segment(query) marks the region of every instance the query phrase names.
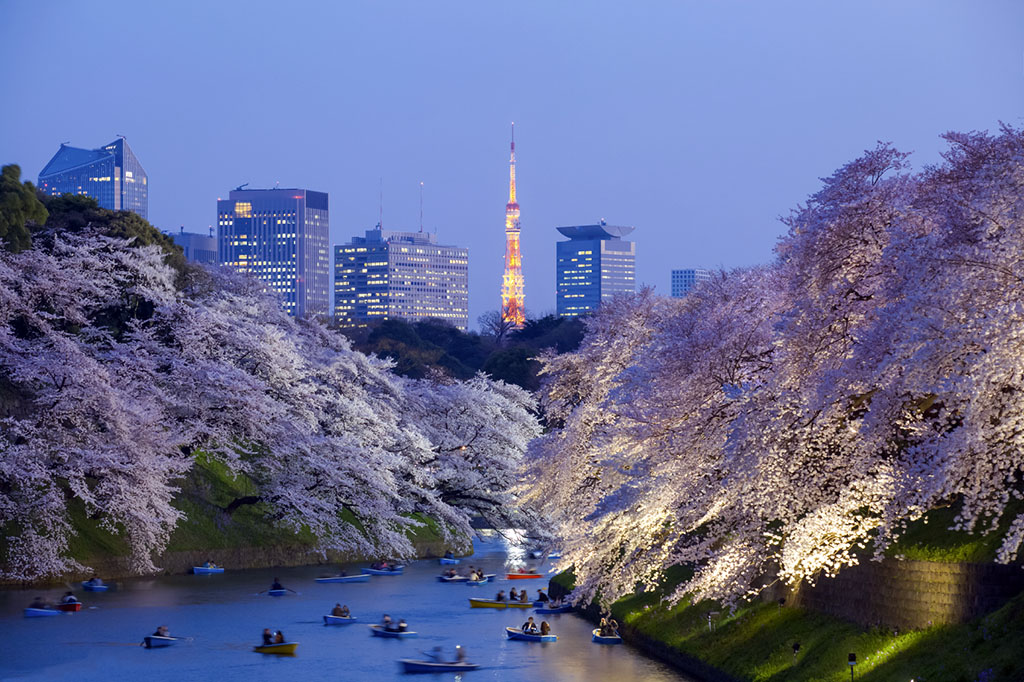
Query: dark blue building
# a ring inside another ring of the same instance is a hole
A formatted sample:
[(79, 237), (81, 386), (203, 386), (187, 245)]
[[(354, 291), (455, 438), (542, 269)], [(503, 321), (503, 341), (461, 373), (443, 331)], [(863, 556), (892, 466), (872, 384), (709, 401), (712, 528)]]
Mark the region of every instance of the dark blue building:
[(40, 173), (37, 185), (44, 193), (54, 196), (65, 194), (86, 195), (96, 199), (100, 207), (115, 210), (126, 210), (134, 212), (143, 218), (148, 220), (148, 177), (123, 137), (101, 148), (89, 150), (63, 144)]
[(569, 317), (584, 315), (595, 311), (602, 302), (618, 294), (635, 292), (635, 243), (622, 239), (636, 228), (629, 226), (611, 226), (602, 221), (595, 225), (559, 227), (558, 231), (570, 240), (556, 243), (556, 307), (558, 316)]

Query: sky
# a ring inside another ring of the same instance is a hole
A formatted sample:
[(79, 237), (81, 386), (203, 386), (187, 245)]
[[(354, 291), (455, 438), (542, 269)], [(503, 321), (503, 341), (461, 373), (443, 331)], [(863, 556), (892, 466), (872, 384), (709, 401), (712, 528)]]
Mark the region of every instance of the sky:
[(331, 244), (342, 243), (377, 224), (382, 186), (385, 229), (419, 230), (420, 186), (423, 182), (423, 226), (442, 242), (470, 249), (470, 321), (500, 305), (510, 125), (514, 120), (527, 309), (535, 317), (555, 310), (555, 227), (599, 222), (636, 226), (637, 280), (667, 295), (673, 267), (733, 268), (768, 262), (783, 227), (778, 220), (820, 187), (820, 179), (882, 140), (910, 152), (917, 167), (940, 160), (946, 130), (994, 130), (1001, 122), (1024, 127), (1024, 4), (1015, 0), (866, 2), (551, 2), (360, 2), (102, 2), (0, 0), (0, 42), (9, 61), (0, 75), (0, 164), (17, 163), (31, 182), (63, 142), (94, 149), (124, 134), (149, 176), (149, 220), (160, 229), (203, 232), (216, 222), (216, 201), (236, 186), (309, 188), (330, 193)]

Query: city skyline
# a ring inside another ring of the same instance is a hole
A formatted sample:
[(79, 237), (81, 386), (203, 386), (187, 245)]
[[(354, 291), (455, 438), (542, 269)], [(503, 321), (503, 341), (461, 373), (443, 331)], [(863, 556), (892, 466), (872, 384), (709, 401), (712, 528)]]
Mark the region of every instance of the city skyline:
[[(109, 95), (88, 79), (65, 79), (60, 101), (83, 102), (81, 107), (54, 106), (39, 80), (0, 76), (7, 97), (36, 106), (7, 107), (0, 116), (0, 150), (4, 163), (18, 163), (33, 181), (61, 142), (89, 148), (123, 133), (150, 175), (149, 219), (161, 230), (203, 232), (217, 221), (212, 202), (240, 184), (314, 187), (332, 195), (331, 246), (378, 222), (381, 184), (385, 227), (417, 224), (419, 183), (424, 182), (424, 224), (472, 253), (470, 326), (482, 312), (496, 310), (502, 274), (501, 208), (507, 189), (508, 124), (515, 120), (523, 149), (517, 160), (524, 206), (521, 247), (531, 316), (555, 311), (553, 228), (582, 221), (638, 226), (637, 280), (668, 296), (674, 250), (644, 247), (658, 242), (686, 248), (688, 261), (716, 269), (768, 262), (783, 226), (776, 220), (820, 188), (820, 178), (882, 139), (913, 153), (914, 168), (937, 161), (945, 130), (995, 129), (1001, 119), (1019, 126), (1024, 109), (1023, 6), (1005, 1), (970, 7), (920, 2), (836, 7), (793, 2), (785, 12), (772, 7), (669, 5), (639, 9), (597, 2), (587, 12), (541, 3), (520, 3), (516, 7), (353, 3), (343, 8), (326, 6), (298, 15), (272, 3), (202, 5), (186, 2), (173, 10), (114, 1), (99, 10), (74, 3), (8, 3), (0, 36), (14, 54), (31, 54), (46, 44), (50, 60), (74, 62), (87, 36), (114, 30), (122, 39), (118, 92)], [(296, 108), (282, 95), (230, 118), (211, 111), (210, 104), (224, 99), (227, 78), (250, 87), (266, 82), (289, 85), (281, 92), (314, 88), (315, 99)], [(271, 32), (305, 36), (301, 41), (253, 41), (247, 37)], [(508, 50), (507, 36), (516, 35), (520, 47)]]

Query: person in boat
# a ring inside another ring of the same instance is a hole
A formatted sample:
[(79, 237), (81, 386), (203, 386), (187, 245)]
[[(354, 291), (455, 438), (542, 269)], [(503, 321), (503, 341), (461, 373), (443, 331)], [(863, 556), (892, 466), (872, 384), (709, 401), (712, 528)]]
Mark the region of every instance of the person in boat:
[(282, 590), (287, 589), (280, 583), (279, 578), (275, 577), (273, 580), (272, 584), (268, 590)]
[(382, 619), (381, 624), (386, 631), (393, 631), (393, 622), (391, 618), (388, 614), (384, 614)]
[(262, 635), (262, 646), (268, 646), (273, 644), (273, 634), (269, 628), (264, 628)]
[(204, 567), (207, 568), (217, 568), (217, 567), (216, 563), (209, 559), (205, 562)]
[(440, 663), (444, 662), (443, 657), (443, 650), (441, 646), (437, 644), (430, 652), (426, 651), (422, 653), (426, 656), (435, 662)]
[(466, 659), (466, 650), (460, 645), (456, 645), (455, 650), (455, 663), (464, 663)]
[(454, 569), (450, 569), (446, 571), (446, 577), (451, 578), (452, 578), (456, 577), (457, 573), (458, 572)]
[(607, 636), (608, 628), (609, 630), (608, 621), (606, 617), (602, 617), (599, 623), (599, 636)]
[(519, 594), (517, 590), (513, 587), (510, 591), (509, 596), (509, 600), (514, 602), (519, 600)]
[(404, 618), (399, 620), (397, 627), (397, 632), (407, 632), (408, 626)]
[(282, 644), (286, 642), (285, 636), (284, 636), (282, 631), (278, 630), (275, 635), (273, 642), (275, 644)]
[(495, 598), (495, 601), (502, 602), (506, 601), (506, 596), (504, 591), (500, 589)]
[(522, 632), (529, 634), (537, 634), (538, 630), (538, 625), (534, 622), (534, 618), (531, 616), (522, 626)]
[(153, 636), (162, 637), (170, 637), (168, 627), (164, 625), (161, 625), (154, 631)]
[(538, 592), (537, 601), (546, 603), (550, 601), (548, 595), (541, 588), (536, 591)]
[(540, 627), (540, 633), (542, 636), (550, 634), (551, 629), (549, 624), (545, 621), (542, 621)]
[(78, 603), (78, 601), (71, 591), (67, 591), (61, 600), (61, 604), (73, 604)]
[(95, 575), (86, 582), (92, 586), (100, 586), (104, 584), (102, 579)]
[(46, 609), (50, 606), (45, 602), (41, 596), (37, 596), (32, 602), (29, 606), (29, 608), (38, 609)]
[(611, 636), (619, 636), (618, 629), (619, 625), (613, 618), (609, 618), (608, 623), (609, 631)]
[(451, 550), (447, 550), (444, 556), (444, 558), (449, 559), (454, 559), (454, 555), (452, 551)]
[(340, 617), (344, 617), (348, 614), (343, 613), (343, 610), (340, 603), (336, 603), (331, 612), (332, 616)]
[(525, 588), (520, 591), (520, 596), (519, 601), (523, 603), (525, 603), (529, 601), (528, 591)]

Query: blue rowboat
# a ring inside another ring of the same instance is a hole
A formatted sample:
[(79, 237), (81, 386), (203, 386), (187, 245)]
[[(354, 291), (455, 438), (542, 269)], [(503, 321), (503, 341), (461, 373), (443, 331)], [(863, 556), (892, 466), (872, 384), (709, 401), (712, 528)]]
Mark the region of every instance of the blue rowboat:
[(143, 641), (143, 646), (148, 649), (157, 648), (164, 648), (174, 645), (178, 640), (178, 638), (153, 635), (145, 637)]
[(539, 607), (535, 609), (535, 613), (540, 614), (554, 614), (567, 613), (571, 612), (573, 607), (570, 605), (563, 605), (565, 606), (553, 607)]
[(24, 618), (45, 617), (60, 615), (61, 612), (55, 609), (47, 608), (33, 608), (29, 607), (24, 609)]
[(553, 642), (557, 641), (557, 636), (549, 634), (548, 635), (530, 634), (523, 632), (520, 628), (507, 627), (505, 628), (508, 639), (512, 640), (516, 640), (536, 642)]
[(438, 581), (447, 583), (454, 582), (465, 582), (469, 581), (469, 577), (456, 575), (457, 576), (438, 576)]
[(370, 574), (364, 574), (348, 576), (337, 576), (316, 578), (315, 581), (319, 583), (345, 583), (368, 582), (370, 579)]
[(357, 620), (356, 617), (350, 616), (346, 617), (342, 616), (324, 615), (323, 617), (325, 625), (345, 625), (353, 623)]
[(285, 589), (271, 589), (266, 592), (267, 596), (278, 597), (287, 595), (288, 591)]
[(385, 576), (400, 575), (404, 572), (404, 566), (397, 566), (393, 569), (385, 570), (369, 568), (362, 568), (361, 570), (363, 574), (374, 575), (381, 575)]
[(370, 625), (371, 633), (373, 636), (389, 638), (405, 638), (416, 637), (417, 633), (414, 631), (400, 631), (385, 630), (383, 626), (378, 624), (374, 625)]
[(404, 659), (400, 659), (399, 662), (402, 666), (405, 673), (427, 673), (450, 672), (460, 672), (474, 670), (480, 667), (479, 664), (475, 664), (466, 662), (456, 663), (454, 662), (450, 663)]
[(594, 629), (592, 632), (592, 640), (594, 643), (605, 644), (621, 644), (622, 640), (619, 635), (605, 636), (600, 635), (600, 629)]
[(85, 591), (96, 592), (104, 592), (108, 590), (110, 586), (106, 584), (94, 584), (87, 581), (82, 583), (82, 587)]
[(194, 566), (192, 569), (193, 573), (197, 575), (202, 574), (215, 574), (224, 573), (225, 569), (221, 567)]
[(460, 559), (443, 557), (438, 560), (441, 565), (455, 565), (460, 563)]
[(489, 582), (494, 582), (496, 577), (496, 574), (485, 574), (484, 576), (487, 580)]

